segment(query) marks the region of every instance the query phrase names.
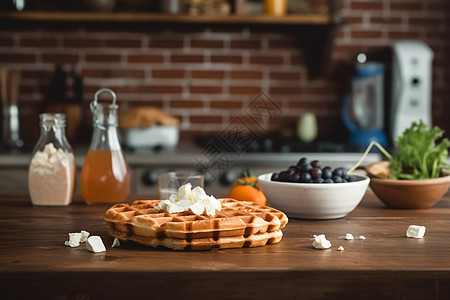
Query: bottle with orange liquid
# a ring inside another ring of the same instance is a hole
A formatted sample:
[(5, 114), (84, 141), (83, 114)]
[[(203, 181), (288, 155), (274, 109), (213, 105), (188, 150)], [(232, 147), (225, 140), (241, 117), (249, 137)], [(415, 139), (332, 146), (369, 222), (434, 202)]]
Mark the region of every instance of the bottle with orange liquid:
[[(83, 197), (87, 203), (103, 202), (114, 203), (125, 201), (129, 192), (130, 180), (130, 175), (128, 166), (124, 156), (119, 142), (117, 129), (118, 125), (116, 95), (112, 90), (104, 88), (96, 92), (94, 101), (90, 103), (90, 108), (93, 114), (93, 134), (89, 150), (85, 159), (81, 174), (80, 184)], [(109, 92), (113, 97), (113, 105), (98, 104), (98, 96), (104, 92)]]

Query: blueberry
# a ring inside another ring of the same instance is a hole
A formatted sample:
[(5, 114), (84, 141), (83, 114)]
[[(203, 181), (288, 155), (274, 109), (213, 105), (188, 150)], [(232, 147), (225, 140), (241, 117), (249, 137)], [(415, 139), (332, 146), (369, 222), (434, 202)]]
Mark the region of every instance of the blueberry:
[(307, 157), (302, 157), (297, 163), (296, 165), (291, 165), (285, 170), (273, 174), (270, 180), (277, 181), (291, 182), (312, 183), (340, 183), (356, 181), (355, 177), (347, 174), (347, 170), (343, 167), (339, 167), (335, 169), (329, 166), (322, 167), (320, 160), (314, 160), (310, 161)]
[(335, 183), (342, 183), (343, 181), (342, 177), (335, 175), (332, 177), (332, 179), (334, 182)]
[(290, 176), (291, 175), (287, 172), (289, 171), (283, 171), (279, 173), (279, 181), (288, 181)]
[(280, 179), (280, 174), (278, 173), (273, 173), (271, 177), (271, 181), (279, 181)]
[(309, 165), (310, 163), (309, 159), (305, 157), (302, 157), (297, 164), (298, 165), (302, 166), (305, 165)]
[(319, 168), (315, 167), (310, 170), (310, 175), (311, 173), (312, 178), (321, 178), (322, 174), (322, 170)]
[(345, 178), (346, 181), (348, 182), (352, 182), (356, 181), (356, 178), (355, 177), (351, 175), (347, 175)]
[(322, 178), (325, 179), (331, 179), (333, 175), (332, 170), (330, 169), (323, 169), (322, 172)]
[(321, 168), (321, 164), (319, 160), (314, 160), (311, 162), (311, 166), (314, 168)]
[(343, 178), (347, 176), (347, 170), (344, 168), (342, 168), (342, 171), (343, 175), (342, 176)]
[(344, 168), (340, 167), (341, 168), (336, 168), (333, 172), (333, 176), (338, 176), (343, 178), (344, 177), (347, 175), (346, 172), (346, 170)]
[(291, 169), (293, 168), (288, 168), (290, 169), (286, 170), (287, 174), (290, 176), (295, 173), (296, 173), (296, 170)]
[(316, 183), (320, 183), (318, 184), (323, 183), (324, 183), (325, 180), (322, 178), (314, 178), (313, 182)]
[(302, 173), (300, 177), (300, 182), (303, 183), (310, 183), (312, 182), (312, 178), (310, 174), (305, 172), (306, 173)]
[(290, 176), (290, 181), (293, 182), (298, 182), (300, 181), (300, 177), (302, 177), (297, 173), (295, 173)]
[(309, 163), (308, 165), (304, 165), (302, 166), (300, 171), (303, 173), (307, 173), (307, 172), (309, 173), (312, 168), (312, 167)]

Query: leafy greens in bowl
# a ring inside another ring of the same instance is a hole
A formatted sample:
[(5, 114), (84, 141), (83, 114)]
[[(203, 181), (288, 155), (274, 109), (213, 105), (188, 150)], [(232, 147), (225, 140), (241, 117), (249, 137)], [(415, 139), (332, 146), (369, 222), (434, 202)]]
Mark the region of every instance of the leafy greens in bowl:
[(450, 145), (450, 141), (445, 137), (441, 142), (436, 144), (435, 141), (442, 137), (444, 133), (438, 126), (428, 130), (424, 123), (421, 121), (418, 123), (413, 123), (411, 127), (405, 130), (402, 136), (397, 139), (396, 144), (398, 151), (391, 159), (390, 174), (390, 179), (426, 179), (439, 177), (442, 169), (448, 168), (446, 161)]
[[(437, 178), (441, 176), (443, 170), (450, 168), (446, 161), (448, 154), (448, 149), (450, 146), (450, 141), (446, 138), (442, 138), (444, 131), (437, 126), (429, 130), (424, 122), (420, 119), (419, 123), (413, 122), (410, 128), (406, 129), (400, 137), (395, 141), (396, 152), (393, 156), (385, 150), (382, 146), (373, 141), (368, 147), (362, 157), (358, 162), (348, 173), (358, 168), (371, 149), (375, 145), (390, 160), (390, 168), (388, 173), (378, 174), (371, 174), (380, 177), (397, 180), (413, 180)], [(436, 143), (440, 138), (440, 142)]]
[[(414, 122), (396, 141), (397, 150), (395, 155), (391, 155), (379, 144), (372, 142), (360, 160), (348, 173), (359, 167), (359, 166), (373, 145), (377, 146), (380, 150), (389, 160), (373, 163), (363, 167), (371, 179), (370, 186), (379, 199), (389, 207), (398, 208), (427, 208), (433, 206), (446, 192), (450, 185), (450, 173), (446, 170), (449, 166), (446, 161), (450, 145), (450, 141), (446, 138), (442, 138), (444, 131), (437, 127), (428, 130), (426, 126), (421, 120), (419, 123)], [(435, 144), (437, 139), (441, 139), (439, 143)]]

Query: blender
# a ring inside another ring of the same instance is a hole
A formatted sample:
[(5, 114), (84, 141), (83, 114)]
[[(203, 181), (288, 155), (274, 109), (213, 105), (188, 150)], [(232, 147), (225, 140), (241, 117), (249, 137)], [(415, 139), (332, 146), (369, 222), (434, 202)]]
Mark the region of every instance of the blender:
[(394, 141), (402, 134), (405, 129), (409, 128), (412, 122), (422, 120), (430, 129), (432, 126), (432, 66), (434, 53), (428, 45), (420, 41), (406, 40), (395, 42), (392, 46), (392, 89), (390, 95), (390, 121), (389, 132), (391, 140)]
[(388, 140), (384, 130), (384, 76), (385, 68), (384, 64), (377, 62), (367, 62), (365, 54), (358, 54), (358, 61), (355, 66), (354, 78), (353, 78), (350, 91), (345, 94), (341, 113), (344, 124), (350, 132), (349, 143), (355, 146), (363, 148), (373, 141), (377, 142), (383, 146), (387, 146)]

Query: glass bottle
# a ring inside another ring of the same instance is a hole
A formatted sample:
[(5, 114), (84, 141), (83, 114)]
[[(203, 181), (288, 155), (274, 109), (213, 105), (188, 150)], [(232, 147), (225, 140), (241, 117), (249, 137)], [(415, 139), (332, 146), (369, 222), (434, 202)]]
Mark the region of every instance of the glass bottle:
[[(91, 143), (82, 168), (80, 184), (83, 197), (87, 203), (104, 202), (115, 203), (124, 201), (129, 193), (130, 179), (129, 169), (119, 142), (117, 129), (118, 125), (118, 119), (117, 115), (118, 105), (116, 105), (116, 94), (110, 89), (103, 88), (96, 92), (94, 101), (90, 103), (90, 108), (93, 114), (93, 133)], [(113, 98), (113, 105), (98, 104), (98, 97), (102, 92), (107, 92), (111, 94)]]
[(69, 205), (72, 201), (76, 184), (76, 171), (74, 154), (65, 134), (66, 119), (64, 114), (56, 113), (45, 113), (40, 115), (41, 136), (32, 152), (28, 175), (28, 183), (31, 200), (34, 205), (57, 206), (62, 206)]

